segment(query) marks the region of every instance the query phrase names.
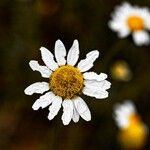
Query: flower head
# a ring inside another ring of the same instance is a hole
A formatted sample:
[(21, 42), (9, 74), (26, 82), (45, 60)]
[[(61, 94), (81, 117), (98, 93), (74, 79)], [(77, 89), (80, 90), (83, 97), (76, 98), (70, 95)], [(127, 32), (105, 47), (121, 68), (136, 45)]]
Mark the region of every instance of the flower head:
[(129, 65), (123, 60), (119, 60), (117, 61), (112, 65), (111, 70), (111, 74), (113, 79), (121, 81), (130, 81), (132, 78), (132, 72)]
[(116, 7), (115, 11), (112, 15), (112, 19), (109, 23), (109, 27), (116, 32), (117, 32), (119, 37), (122, 38), (126, 37), (131, 33), (133, 37), (133, 39), (136, 45), (140, 46), (143, 45), (148, 45), (150, 42), (150, 37), (147, 31), (150, 30), (150, 11), (146, 8), (141, 8), (137, 6), (131, 6), (129, 3), (125, 2), (120, 6)]
[(89, 109), (87, 105), (84, 100), (80, 97), (81, 93), (99, 99), (108, 98), (108, 93), (106, 90), (110, 88), (111, 83), (106, 80), (107, 75), (103, 73), (97, 74), (94, 72), (85, 72), (93, 67), (94, 62), (98, 57), (100, 53), (96, 50), (92, 51), (87, 54), (85, 59), (81, 60), (75, 67), (79, 57), (79, 44), (77, 40), (74, 40), (73, 44), (68, 53), (67, 56), (66, 51), (64, 44), (58, 39), (55, 44), (55, 49), (54, 47), (56, 62), (52, 53), (47, 49), (43, 47), (40, 48), (42, 59), (46, 66), (41, 66), (37, 61), (33, 60), (30, 61), (29, 64), (33, 71), (40, 71), (42, 78), (47, 78), (50, 80), (47, 82), (38, 82), (34, 83), (26, 88), (24, 92), (28, 95), (32, 95), (34, 93), (42, 94), (46, 92), (44, 95), (40, 96), (40, 98), (36, 100), (32, 107), (34, 110), (38, 110), (40, 107), (43, 108), (49, 106), (49, 110), (48, 119), (51, 120), (56, 116), (62, 105), (63, 107), (63, 111), (62, 120), (64, 125), (68, 125), (72, 119), (74, 122), (78, 122), (80, 116), (87, 121), (91, 121), (91, 114)]
[(124, 149), (141, 148), (144, 146), (146, 139), (148, 131), (148, 129), (144, 123), (142, 121), (140, 117), (136, 111), (136, 109), (134, 105), (131, 101), (125, 101), (123, 105), (119, 104), (115, 105), (114, 110), (115, 115), (115, 119), (117, 124), (120, 129), (118, 136), (118, 139), (122, 147), (126, 148)]

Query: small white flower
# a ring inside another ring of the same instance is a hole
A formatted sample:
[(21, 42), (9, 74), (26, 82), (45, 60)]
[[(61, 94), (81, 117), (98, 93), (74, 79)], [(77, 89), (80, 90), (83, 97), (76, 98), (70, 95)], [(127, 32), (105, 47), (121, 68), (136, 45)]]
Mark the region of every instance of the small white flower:
[(143, 45), (148, 45), (150, 42), (150, 37), (147, 31), (150, 30), (150, 10), (149, 12), (148, 8), (141, 8), (137, 6), (131, 6), (129, 3), (125, 2), (120, 6), (116, 7), (115, 11), (112, 15), (112, 19), (109, 23), (109, 27), (114, 31), (117, 32), (119, 37), (122, 38), (126, 37), (131, 33), (133, 37), (133, 39), (136, 45), (140, 46)]
[(131, 126), (131, 125), (135, 125), (134, 126), (140, 123), (144, 126), (145, 130), (148, 130), (147, 126), (143, 123), (138, 113), (137, 112), (135, 105), (133, 104), (134, 103), (128, 100), (127, 100), (122, 104), (116, 104), (114, 107), (114, 119), (115, 119), (117, 124), (120, 129), (125, 129)]
[(75, 123), (79, 121), (79, 116), (81, 116), (84, 120), (89, 121), (91, 120), (91, 114), (89, 109), (87, 105), (83, 99), (79, 96), (82, 92), (86, 95), (94, 97), (98, 99), (108, 98), (108, 93), (106, 90), (110, 88), (111, 83), (106, 80), (107, 75), (103, 73), (97, 74), (94, 72), (85, 72), (93, 67), (94, 62), (98, 57), (100, 53), (96, 50), (92, 51), (87, 54), (85, 59), (81, 60), (75, 68), (75, 66), (78, 60), (79, 56), (79, 44), (77, 40), (74, 40), (73, 44), (68, 53), (67, 56), (66, 51), (64, 44), (58, 39), (55, 44), (55, 57), (57, 62), (55, 62), (53, 54), (47, 49), (43, 47), (40, 48), (42, 59), (46, 66), (39, 65), (37, 61), (33, 60), (30, 61), (29, 64), (33, 71), (40, 71), (42, 78), (48, 78), (50, 82), (38, 82), (34, 83), (26, 88), (24, 92), (28, 95), (32, 95), (33, 93), (37, 93), (42, 94), (46, 92), (44, 95), (40, 96), (40, 98), (36, 100), (32, 107), (34, 110), (38, 110), (40, 107), (43, 108), (49, 106), (49, 110), (48, 119), (51, 120), (56, 116), (60, 109), (62, 104), (63, 108), (63, 112), (62, 119), (64, 125), (68, 125), (72, 119)]
[(142, 120), (138, 113), (136, 111), (135, 105), (130, 101), (126, 101), (122, 104), (119, 104), (115, 105), (114, 110), (114, 117), (119, 128), (118, 137), (118, 141), (124, 149), (139, 149), (143, 148), (146, 142), (146, 138), (147, 140), (149, 130), (147, 126)]

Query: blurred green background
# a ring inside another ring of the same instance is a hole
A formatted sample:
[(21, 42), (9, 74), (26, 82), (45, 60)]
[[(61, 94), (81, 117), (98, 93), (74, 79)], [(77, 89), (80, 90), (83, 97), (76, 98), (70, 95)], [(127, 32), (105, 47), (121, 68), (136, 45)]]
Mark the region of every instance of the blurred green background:
[[(113, 112), (112, 108), (115, 103), (121, 102), (125, 99), (129, 99), (133, 100), (144, 122), (150, 127), (150, 52), (150, 46), (138, 47), (134, 45), (131, 37), (123, 39), (119, 39), (116, 34), (109, 29), (107, 24), (110, 18), (110, 13), (113, 11), (114, 7), (122, 2), (121, 0), (46, 0), (0, 0), (0, 57), (1, 55), (0, 72), (1, 95), (0, 102), (0, 150), (88, 150), (95, 150), (99, 149), (103, 150), (120, 149), (116, 139), (118, 129), (112, 117)], [(63, 126), (61, 121), (62, 109), (56, 117), (51, 121), (47, 120), (48, 108), (37, 111), (32, 111), (32, 105), (39, 95), (28, 96), (24, 94), (24, 89), (33, 82), (46, 80), (41, 78), (40, 73), (31, 71), (28, 63), (32, 58), (41, 62), (41, 58), (39, 50), (40, 46), (45, 46), (53, 52), (54, 44), (57, 39), (61, 39), (64, 43), (67, 50), (70, 48), (74, 39), (78, 39), (80, 46), (80, 59), (84, 58), (87, 52), (96, 49), (100, 50), (100, 57), (95, 63), (94, 69), (97, 73), (104, 72), (108, 74), (108, 79), (112, 84), (109, 97), (105, 100), (99, 100), (89, 97), (83, 96), (91, 111), (92, 115), (92, 121), (86, 122), (81, 119), (77, 124), (72, 122), (67, 126)], [(129, 66), (133, 75), (131, 80), (127, 82), (116, 80), (112, 78), (110, 70), (112, 65), (119, 60), (124, 60)], [(150, 7), (150, 0), (132, 0), (132, 4), (137, 4), (140, 6), (145, 6)], [(150, 150), (150, 139), (148, 136), (148, 141), (144, 149)]]

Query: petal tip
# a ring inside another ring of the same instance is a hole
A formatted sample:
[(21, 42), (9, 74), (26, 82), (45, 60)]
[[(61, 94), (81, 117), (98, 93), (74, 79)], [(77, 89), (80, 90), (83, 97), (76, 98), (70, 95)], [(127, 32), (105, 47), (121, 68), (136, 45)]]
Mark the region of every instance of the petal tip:
[(96, 50), (94, 51), (97, 53), (98, 57), (100, 53), (98, 50)]
[(52, 120), (53, 118), (49, 115), (47, 116), (48, 120)]
[(32, 108), (32, 109), (36, 111), (40, 108), (33, 105)]
[(35, 66), (34, 68), (35, 64), (37, 67), (38, 62), (34, 60), (30, 60), (32, 61), (29, 61), (29, 65), (32, 70), (35, 71)]
[(91, 121), (91, 118), (88, 119), (86, 121), (90, 122), (88, 121)]
[(29, 63), (30, 64), (38, 61), (33, 60), (30, 60)]
[(63, 42), (59, 39), (57, 39), (55, 43), (56, 44), (60, 43), (63, 44)]
[(63, 122), (64, 127), (65, 126), (69, 125), (69, 123), (67, 122)]
[(76, 39), (75, 38), (74, 43), (79, 44), (78, 40)]
[(90, 116), (86, 117), (88, 116), (84, 117), (82, 116), (84, 120), (88, 122), (91, 121), (91, 114)]
[(32, 95), (32, 93), (28, 91), (28, 86), (24, 91), (25, 94), (28, 95)]
[(41, 48), (38, 50), (42, 51), (47, 49), (44, 47), (39, 47)]
[(58, 41), (62, 41), (59, 39), (57, 39), (56, 42)]

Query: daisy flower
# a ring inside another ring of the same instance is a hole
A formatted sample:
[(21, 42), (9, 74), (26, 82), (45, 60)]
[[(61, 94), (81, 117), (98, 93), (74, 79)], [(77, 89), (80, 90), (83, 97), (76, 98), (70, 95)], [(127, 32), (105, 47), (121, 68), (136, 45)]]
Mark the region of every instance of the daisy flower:
[(111, 84), (106, 79), (107, 75), (103, 73), (97, 74), (94, 72), (86, 72), (93, 67), (93, 63), (99, 56), (99, 52), (96, 50), (92, 51), (87, 54), (85, 59), (81, 60), (75, 67), (79, 57), (79, 44), (77, 40), (74, 41), (72, 46), (67, 54), (64, 44), (60, 40), (56, 40), (54, 51), (56, 60), (56, 62), (52, 53), (47, 49), (43, 47), (40, 48), (42, 59), (46, 66), (41, 66), (36, 60), (32, 60), (28, 63), (33, 71), (40, 71), (42, 78), (47, 78), (50, 80), (47, 82), (38, 82), (34, 83), (26, 88), (24, 92), (28, 95), (32, 95), (34, 93), (42, 94), (46, 92), (44, 95), (40, 96), (40, 98), (36, 100), (32, 107), (34, 110), (38, 110), (40, 107), (43, 108), (49, 106), (49, 110), (48, 119), (51, 120), (55, 117), (62, 106), (63, 106), (63, 110), (62, 121), (64, 125), (68, 125), (72, 119), (75, 123), (79, 121), (79, 116), (81, 116), (84, 120), (89, 121), (91, 120), (91, 114), (89, 109), (85, 101), (79, 96), (82, 92), (86, 95), (99, 99), (103, 99), (108, 97), (108, 92), (105, 90), (109, 89)]
[(115, 105), (114, 110), (115, 119), (116, 123), (120, 130), (119, 129), (118, 139), (122, 147), (126, 148), (124, 149), (137, 148), (142, 148), (144, 145), (146, 141), (148, 130), (147, 126), (143, 123), (138, 114), (134, 105), (131, 101), (125, 101), (124, 104), (119, 104)]
[(116, 12), (112, 13), (112, 19), (109, 23), (109, 27), (114, 31), (117, 32), (119, 37), (122, 38), (127, 37), (131, 32), (134, 41), (136, 45), (140, 46), (143, 45), (148, 45), (150, 42), (150, 37), (148, 33), (148, 30), (150, 30), (150, 10), (149, 12), (148, 8), (141, 8), (137, 6), (131, 6), (129, 3), (125, 2), (120, 6), (116, 7), (115, 11)]

